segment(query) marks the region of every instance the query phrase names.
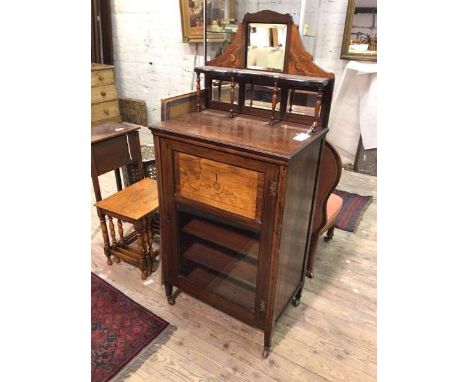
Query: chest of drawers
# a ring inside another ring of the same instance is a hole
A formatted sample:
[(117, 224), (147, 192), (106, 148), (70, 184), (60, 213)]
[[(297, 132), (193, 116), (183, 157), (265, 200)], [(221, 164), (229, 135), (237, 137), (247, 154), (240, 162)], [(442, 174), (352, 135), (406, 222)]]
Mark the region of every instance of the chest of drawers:
[(121, 119), (114, 80), (114, 67), (110, 65), (98, 64), (93, 63), (91, 69), (91, 98), (92, 120), (92, 127), (105, 122), (121, 122)]

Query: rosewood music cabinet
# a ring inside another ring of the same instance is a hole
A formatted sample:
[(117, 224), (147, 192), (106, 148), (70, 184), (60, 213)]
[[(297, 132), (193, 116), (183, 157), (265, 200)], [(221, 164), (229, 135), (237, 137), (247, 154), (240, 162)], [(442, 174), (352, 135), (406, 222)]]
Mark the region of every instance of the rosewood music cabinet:
[[(244, 38), (251, 22), (285, 23), (290, 29), (286, 38), (286, 53), (289, 64), (306, 51), (289, 48), (299, 34), (289, 15), (260, 12), (246, 15), (232, 46), (226, 47), (225, 54), (197, 69), (196, 111), (186, 113), (151, 127), (155, 145), (160, 203), (162, 271), (168, 302), (174, 304), (173, 290), (174, 286), (243, 321), (264, 331), (264, 358), (269, 355), (275, 321), (290, 301), (297, 307), (304, 284), (304, 271), (310, 237), (310, 227), (314, 206), (315, 191), (322, 149), (326, 133), (334, 76), (315, 66), (310, 56), (299, 63), (310, 72), (290, 69), (281, 71), (251, 70), (245, 66), (246, 42)], [(229, 62), (229, 54), (234, 48), (241, 52), (241, 64)], [(312, 114), (301, 113), (307, 109), (305, 100), (312, 100)], [(200, 90), (200, 74), (205, 75), (205, 90)]]

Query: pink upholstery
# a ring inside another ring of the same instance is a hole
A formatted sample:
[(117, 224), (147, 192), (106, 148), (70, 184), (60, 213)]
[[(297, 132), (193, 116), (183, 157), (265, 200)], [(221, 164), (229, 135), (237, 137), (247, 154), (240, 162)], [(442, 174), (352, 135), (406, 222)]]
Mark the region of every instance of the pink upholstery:
[(332, 193), (328, 199), (327, 202), (327, 221), (324, 227), (322, 228), (321, 233), (322, 234), (330, 228), (330, 227), (334, 222), (342, 208), (343, 200), (342, 198), (333, 193)]

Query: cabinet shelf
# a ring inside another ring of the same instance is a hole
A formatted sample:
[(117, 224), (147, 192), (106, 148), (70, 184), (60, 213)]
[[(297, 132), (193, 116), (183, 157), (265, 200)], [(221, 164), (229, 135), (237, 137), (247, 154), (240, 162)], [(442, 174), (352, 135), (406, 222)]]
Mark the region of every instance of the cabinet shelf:
[(259, 239), (252, 234), (229, 227), (225, 227), (221, 225), (213, 223), (203, 219), (193, 218), (182, 229), (183, 232), (229, 249), (249, 257), (257, 263), (259, 248)]
[(196, 267), (186, 278), (192, 283), (205, 289), (211, 292), (225, 297), (232, 302), (245, 308), (253, 312), (255, 305), (255, 291), (248, 288), (243, 288), (238, 285), (231, 282), (227, 279), (221, 278), (215, 273), (200, 267)]
[(231, 278), (235, 282), (241, 283), (248, 287), (255, 289), (256, 284), (257, 266), (244, 260), (243, 258), (229, 255), (229, 254), (196, 241), (183, 254), (184, 258), (192, 262), (205, 267), (226, 277)]

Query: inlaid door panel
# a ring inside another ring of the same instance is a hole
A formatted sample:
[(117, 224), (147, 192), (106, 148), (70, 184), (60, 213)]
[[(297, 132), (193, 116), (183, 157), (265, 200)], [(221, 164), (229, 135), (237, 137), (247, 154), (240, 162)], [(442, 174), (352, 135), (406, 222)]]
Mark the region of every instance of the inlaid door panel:
[(206, 302), (248, 323), (263, 328), (266, 309), (266, 286), (271, 253), (272, 233), (270, 229), (276, 208), (279, 171), (276, 165), (228, 152), (190, 144), (170, 139), (160, 138), (159, 150), (162, 166), (160, 177), (162, 201), (162, 216), (161, 239), (165, 276), (174, 285), (197, 296)]
[(175, 151), (174, 155), (176, 192), (187, 198), (249, 218), (261, 220), (261, 207), (264, 179), (263, 173), (189, 154)]

